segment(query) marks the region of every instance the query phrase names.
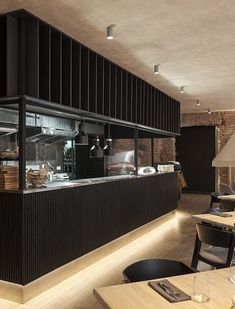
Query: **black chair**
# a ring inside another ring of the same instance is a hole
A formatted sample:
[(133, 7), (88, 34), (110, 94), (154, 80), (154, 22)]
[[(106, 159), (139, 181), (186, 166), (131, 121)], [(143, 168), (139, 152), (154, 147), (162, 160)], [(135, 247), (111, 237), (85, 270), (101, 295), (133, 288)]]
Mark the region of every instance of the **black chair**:
[(181, 262), (172, 260), (158, 259), (149, 259), (143, 260), (137, 262), (130, 265), (123, 271), (123, 275), (126, 282), (134, 282), (161, 278), (194, 273), (195, 271)]
[(210, 208), (211, 208), (213, 207), (213, 203), (219, 203), (220, 205), (220, 201), (219, 196), (224, 194), (222, 193), (217, 192), (213, 192), (209, 195), (211, 195)]
[[(199, 260), (216, 268), (221, 268), (228, 267), (232, 261), (233, 257), (235, 242), (235, 236), (233, 232), (227, 230), (214, 227), (208, 224), (202, 223), (197, 223), (196, 226), (197, 233), (195, 242), (194, 251), (192, 259), (191, 267), (197, 269), (198, 263)], [(202, 244), (210, 245), (203, 249), (202, 248)]]
[(235, 201), (230, 200), (226, 200), (222, 199), (220, 201), (221, 209), (224, 211), (234, 211), (235, 207)]

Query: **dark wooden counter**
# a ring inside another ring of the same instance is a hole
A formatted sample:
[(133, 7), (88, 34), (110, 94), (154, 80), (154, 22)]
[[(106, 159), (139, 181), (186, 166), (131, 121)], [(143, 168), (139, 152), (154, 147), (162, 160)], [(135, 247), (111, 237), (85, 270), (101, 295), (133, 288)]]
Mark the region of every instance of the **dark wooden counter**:
[(167, 173), (167, 174), (116, 181), (51, 191), (36, 192), (25, 194), (4, 192), (0, 192), (0, 279), (24, 285), (100, 246), (136, 228), (177, 208), (177, 173)]

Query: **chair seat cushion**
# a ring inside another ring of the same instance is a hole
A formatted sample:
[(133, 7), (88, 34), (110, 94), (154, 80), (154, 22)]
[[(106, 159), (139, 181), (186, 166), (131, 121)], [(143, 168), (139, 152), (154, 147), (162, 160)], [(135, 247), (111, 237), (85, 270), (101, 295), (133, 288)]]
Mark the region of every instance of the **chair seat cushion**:
[[(227, 259), (228, 251), (228, 249), (223, 248), (219, 247), (211, 246), (206, 249), (201, 251), (200, 250), (200, 255), (204, 258), (213, 262), (218, 263), (225, 263)], [(233, 258), (234, 260), (235, 258), (235, 253)]]

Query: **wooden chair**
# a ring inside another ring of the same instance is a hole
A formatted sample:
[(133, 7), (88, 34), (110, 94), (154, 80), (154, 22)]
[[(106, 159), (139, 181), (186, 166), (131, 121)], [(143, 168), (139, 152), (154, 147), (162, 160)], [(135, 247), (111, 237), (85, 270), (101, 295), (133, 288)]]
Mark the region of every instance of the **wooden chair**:
[[(191, 267), (196, 269), (198, 264), (199, 260), (216, 268), (230, 267), (229, 266), (233, 258), (234, 249), (235, 243), (235, 236), (233, 232), (227, 230), (214, 227), (208, 224), (202, 223), (197, 223), (196, 226), (197, 232), (192, 260)], [(202, 249), (202, 244), (209, 246), (205, 249)]]
[(134, 282), (161, 278), (187, 274), (195, 272), (194, 270), (187, 266), (183, 263), (178, 261), (161, 259), (149, 259), (143, 260), (137, 262), (130, 265), (123, 271), (123, 275), (126, 282)]

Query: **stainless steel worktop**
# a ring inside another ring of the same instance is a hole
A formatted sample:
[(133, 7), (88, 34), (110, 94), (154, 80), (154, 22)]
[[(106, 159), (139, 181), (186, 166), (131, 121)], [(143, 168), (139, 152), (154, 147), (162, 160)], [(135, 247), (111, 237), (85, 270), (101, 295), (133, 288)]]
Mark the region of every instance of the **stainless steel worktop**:
[(56, 190), (68, 188), (71, 188), (83, 186), (97, 184), (105, 183), (122, 180), (129, 179), (135, 179), (160, 175), (167, 174), (173, 172), (156, 172), (155, 174), (139, 176), (135, 175), (123, 175), (111, 176), (95, 178), (84, 179), (67, 181), (53, 181), (49, 183), (46, 183), (44, 187), (41, 188), (27, 189), (23, 191), (24, 194), (38, 192)]

